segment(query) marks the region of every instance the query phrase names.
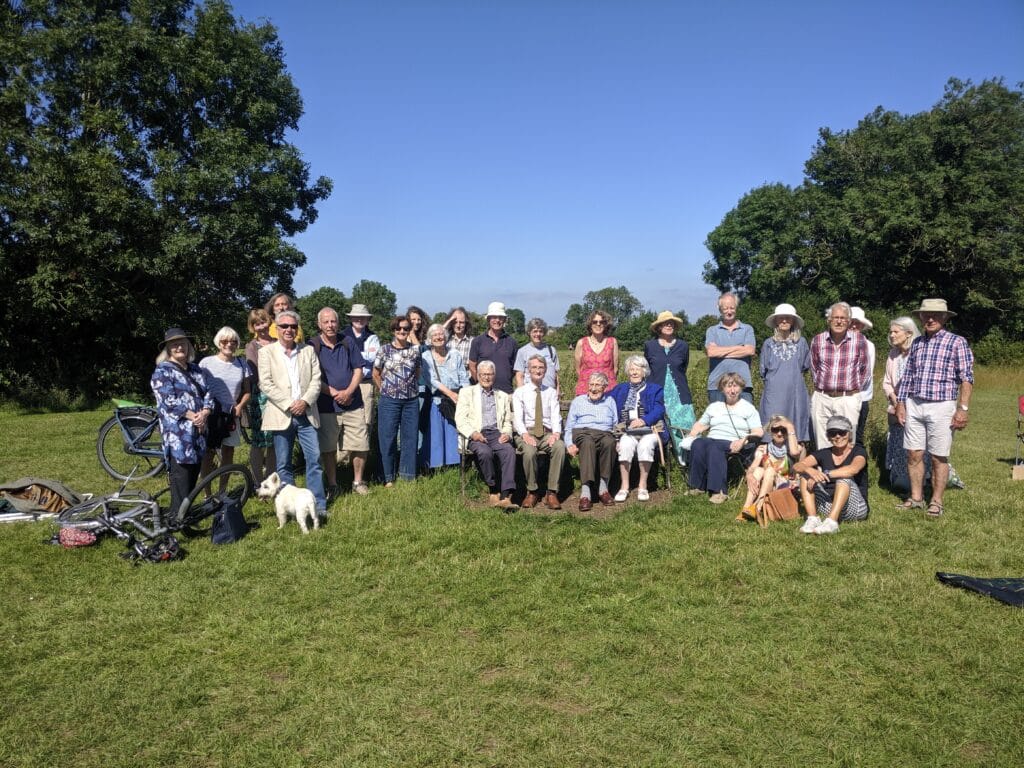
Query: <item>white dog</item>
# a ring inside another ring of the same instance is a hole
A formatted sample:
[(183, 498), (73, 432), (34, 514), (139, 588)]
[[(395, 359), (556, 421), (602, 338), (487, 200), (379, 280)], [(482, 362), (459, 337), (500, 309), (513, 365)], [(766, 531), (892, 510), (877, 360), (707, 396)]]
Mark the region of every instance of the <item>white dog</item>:
[(313, 529), (319, 529), (320, 521), (315, 506), (315, 498), (312, 491), (289, 484), (282, 484), (279, 474), (274, 472), (261, 483), (257, 492), (257, 496), (262, 499), (274, 499), (276, 514), (279, 524), (279, 530), (284, 527), (289, 515), (294, 516), (304, 535), (309, 531), (307, 520), (312, 520)]

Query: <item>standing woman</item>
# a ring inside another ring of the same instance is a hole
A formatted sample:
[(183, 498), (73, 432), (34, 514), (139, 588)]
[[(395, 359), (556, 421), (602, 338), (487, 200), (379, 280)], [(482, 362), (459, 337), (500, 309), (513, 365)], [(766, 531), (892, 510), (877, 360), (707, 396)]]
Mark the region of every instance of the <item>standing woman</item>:
[[(269, 301), (265, 304), (264, 308), (271, 318), (271, 324), (269, 329), (269, 333), (272, 340), (277, 340), (278, 336), (276, 327), (274, 320), (279, 313), (285, 311), (295, 311), (295, 303), (293, 298), (287, 293), (280, 292), (273, 295)], [(300, 343), (304, 341), (302, 330), (300, 326), (297, 331), (295, 342)]]
[(378, 411), (378, 434), (385, 487), (393, 487), (395, 477), (396, 439), (400, 441), (400, 458), (397, 476), (404, 480), (414, 480), (416, 475), (417, 451), (417, 432), (419, 401), (418, 392), (421, 363), (420, 347), (408, 341), (411, 325), (406, 317), (396, 315), (388, 326), (394, 335), (393, 340), (379, 349), (373, 368), (373, 379), (380, 392)]
[(689, 357), (688, 343), (676, 336), (682, 325), (682, 320), (668, 311), (663, 311), (650, 326), (653, 338), (645, 342), (644, 357), (650, 368), (650, 381), (662, 387), (665, 406), (670, 424), (685, 433), (692, 427), (696, 419), (692, 403), (692, 398), (686, 377)]
[[(470, 385), (469, 375), (461, 354), (457, 350), (447, 348), (447, 335), (443, 325), (435, 323), (428, 328), (426, 335), (429, 342), (429, 349), (424, 355), (423, 366), (424, 376), (428, 380), (432, 394), (430, 406), (428, 429), (422, 447), (424, 466), (431, 469), (439, 467), (458, 464), (460, 460), (458, 452), (458, 432), (454, 423), (454, 409), (458, 402), (460, 389)], [(445, 415), (445, 410), (451, 415), (451, 421)]]
[(258, 384), (258, 355), (261, 348), (275, 341), (270, 335), (271, 317), (265, 309), (258, 308), (250, 310), (247, 326), (253, 337), (245, 347), (245, 356), (249, 369), (251, 392), (247, 412), (251, 438), (250, 453), (250, 466), (255, 482), (259, 483), (275, 471), (276, 463), (272, 434), (262, 429), (262, 420), (267, 400), (265, 394), (260, 391)]
[(414, 305), (410, 305), (407, 309), (405, 317), (411, 323), (411, 329), (409, 335), (409, 342), (422, 348), (427, 345), (427, 341), (425, 332), (427, 327), (427, 316), (424, 310)]
[[(219, 448), (222, 466), (232, 463), (235, 449), (240, 443), (240, 432), (237, 427), (251, 397), (250, 371), (246, 362), (235, 355), (241, 340), (235, 330), (226, 326), (218, 331), (214, 338), (214, 344), (218, 351), (216, 355), (204, 357), (198, 365), (205, 372), (208, 385), (223, 414), (230, 414), (232, 427), (227, 435), (222, 438)], [(201, 473), (205, 477), (213, 468), (213, 460), (218, 448), (207, 451), (203, 458)]]
[(575, 392), (576, 396), (588, 394), (588, 383), (592, 374), (603, 373), (608, 381), (607, 390), (611, 390), (616, 385), (618, 366), (618, 348), (616, 339), (610, 335), (613, 329), (610, 315), (602, 310), (595, 310), (590, 316), (587, 323), (588, 335), (578, 340), (574, 348), (574, 355), (577, 377)]
[[(885, 466), (889, 473), (890, 487), (901, 490), (910, 490), (910, 485), (907, 462), (907, 453), (903, 446), (904, 428), (896, 418), (895, 409), (897, 402), (896, 390), (905, 370), (911, 345), (920, 332), (914, 320), (907, 315), (892, 320), (890, 324), (889, 339), (891, 346), (886, 362), (882, 386), (888, 402), (888, 430)], [(931, 458), (927, 456), (925, 462), (926, 482), (930, 481)], [(950, 477), (955, 476), (951, 469)]]
[(773, 414), (785, 416), (794, 427), (798, 442), (807, 442), (810, 438), (810, 403), (803, 373), (810, 369), (810, 357), (808, 343), (800, 336), (804, 322), (791, 304), (784, 303), (777, 306), (773, 314), (766, 318), (766, 325), (774, 331), (773, 335), (766, 339), (762, 347), (760, 359), (760, 370), (764, 385), (759, 411), (762, 424), (768, 424)]
[(164, 456), (167, 465), (170, 490), (170, 517), (176, 521), (181, 504), (194, 488), (199, 477), (201, 463), (206, 449), (206, 423), (214, 405), (214, 398), (208, 386), (204, 372), (195, 362), (195, 350), (190, 338), (182, 328), (173, 327), (166, 331), (151, 379), (151, 387), (156, 399)]

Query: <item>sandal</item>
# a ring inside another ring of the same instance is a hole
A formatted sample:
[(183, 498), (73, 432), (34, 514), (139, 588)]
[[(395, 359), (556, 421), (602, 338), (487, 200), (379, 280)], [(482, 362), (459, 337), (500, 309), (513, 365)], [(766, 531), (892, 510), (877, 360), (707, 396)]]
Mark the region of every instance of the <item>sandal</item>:
[(896, 506), (896, 509), (901, 510), (925, 509), (926, 505), (924, 499), (916, 500), (908, 498)]
[(928, 504), (926, 514), (928, 517), (935, 518), (942, 516), (944, 510), (942, 504), (933, 501)]

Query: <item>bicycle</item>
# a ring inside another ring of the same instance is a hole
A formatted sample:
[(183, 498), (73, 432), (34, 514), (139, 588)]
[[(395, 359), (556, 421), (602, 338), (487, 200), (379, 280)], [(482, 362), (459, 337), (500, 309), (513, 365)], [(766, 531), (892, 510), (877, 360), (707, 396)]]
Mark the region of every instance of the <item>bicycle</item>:
[[(127, 484), (136, 476), (130, 471), (117, 492), (89, 499), (60, 513), (58, 520), (62, 527), (73, 527), (98, 533), (105, 530), (124, 531), (124, 526), (130, 525), (147, 539), (155, 539), (167, 533), (183, 532), (190, 536), (209, 535), (213, 514), (229, 499), (236, 500), (242, 508), (253, 494), (255, 486), (248, 468), (238, 463), (220, 467), (201, 479), (194, 489), (182, 502), (177, 512), (162, 509), (156, 499), (143, 491), (126, 491)], [(167, 488), (156, 496), (166, 493)]]
[(100, 427), (96, 445), (99, 462), (105, 471), (114, 478), (123, 481), (131, 477), (141, 479), (154, 477), (165, 469), (165, 465), (157, 411), (154, 407), (114, 399), (116, 406), (113, 416)]

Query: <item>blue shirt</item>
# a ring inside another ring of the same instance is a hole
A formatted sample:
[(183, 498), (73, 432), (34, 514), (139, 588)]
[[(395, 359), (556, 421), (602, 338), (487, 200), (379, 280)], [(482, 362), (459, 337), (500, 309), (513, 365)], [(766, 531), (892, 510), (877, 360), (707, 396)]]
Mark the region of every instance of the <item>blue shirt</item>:
[[(705, 347), (712, 343), (721, 346), (742, 346), (747, 345), (754, 347), (756, 342), (753, 327), (740, 321), (730, 330), (720, 322), (706, 330)], [(708, 390), (714, 390), (718, 388), (717, 382), (725, 373), (738, 373), (743, 379), (745, 388), (752, 387), (752, 382), (749, 365), (752, 355), (740, 358), (715, 358), (708, 356), (709, 367)]]
[(572, 433), (574, 428), (587, 429), (593, 429), (611, 432), (617, 423), (617, 411), (616, 404), (613, 398), (605, 394), (596, 402), (591, 400), (587, 394), (583, 394), (574, 398), (570, 405), (563, 438), (566, 445), (572, 444)]
[[(328, 385), (336, 389), (343, 390), (350, 386), (355, 371), (362, 369), (363, 357), (352, 341), (342, 336), (338, 336), (333, 348), (327, 345), (319, 335), (310, 341), (310, 345), (317, 353), (321, 369), (321, 386)], [(340, 405), (329, 395), (321, 392), (317, 401), (318, 413), (326, 413), (350, 411), (362, 408), (363, 403), (360, 389), (357, 386), (348, 405)]]
[(487, 332), (474, 338), (470, 346), (469, 360), (478, 364), (484, 360), (489, 360), (495, 364), (495, 373), (494, 388), (509, 394), (513, 393), (513, 367), (518, 349), (518, 345), (514, 338), (503, 331), (496, 342)]

